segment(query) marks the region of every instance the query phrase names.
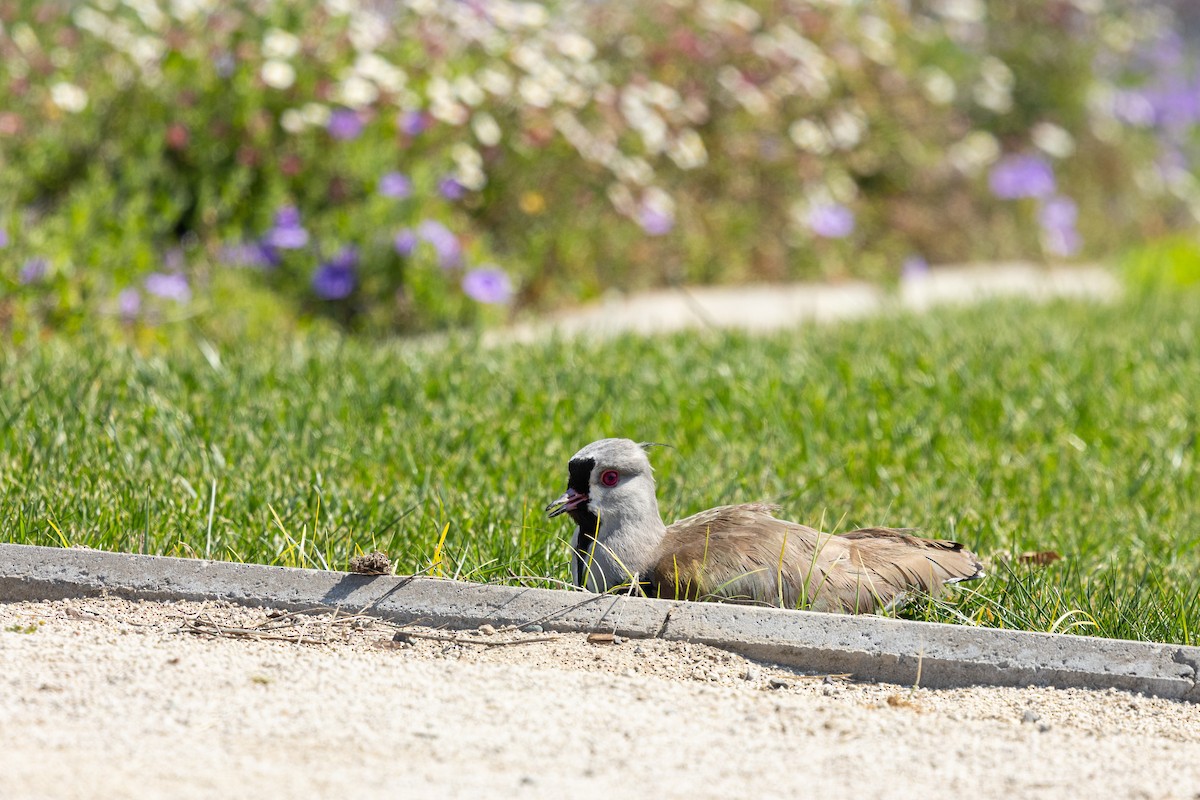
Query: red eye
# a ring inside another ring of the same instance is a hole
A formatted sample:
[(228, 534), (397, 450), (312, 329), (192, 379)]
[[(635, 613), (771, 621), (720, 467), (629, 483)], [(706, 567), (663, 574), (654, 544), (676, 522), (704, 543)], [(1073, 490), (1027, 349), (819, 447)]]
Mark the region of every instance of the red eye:
[(606, 470), (600, 477), (602, 484), (609, 487), (615, 486), (619, 480), (619, 475), (617, 471), (613, 470)]

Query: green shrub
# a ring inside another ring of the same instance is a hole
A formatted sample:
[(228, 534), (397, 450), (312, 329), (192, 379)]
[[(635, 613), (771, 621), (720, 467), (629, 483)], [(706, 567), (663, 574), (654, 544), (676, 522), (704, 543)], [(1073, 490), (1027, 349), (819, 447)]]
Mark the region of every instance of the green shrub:
[[(7, 236), (0, 279), (0, 321), (55, 330), (191, 319), (210, 326), (217, 285), (263, 286), (278, 294), (287, 317), (324, 317), (353, 330), (416, 331), (502, 319), (510, 310), (657, 284), (894, 275), (907, 257), (932, 261), (1106, 253), (1144, 231), (1149, 220), (1175, 226), (1191, 195), (1135, 191), (1132, 175), (1154, 169), (1156, 122), (1129, 118), (1140, 97), (1129, 76), (1154, 73), (1129, 57), (1169, 29), (1169, 20), (1145, 11), (1096, 11), (1087, 3), (861, 2), (678, 0), (667, 3), (511, 3), (212, 0), (16, 0), (0, 9), (0, 223)], [(406, 231), (415, 233), (415, 248), (395, 244)]]

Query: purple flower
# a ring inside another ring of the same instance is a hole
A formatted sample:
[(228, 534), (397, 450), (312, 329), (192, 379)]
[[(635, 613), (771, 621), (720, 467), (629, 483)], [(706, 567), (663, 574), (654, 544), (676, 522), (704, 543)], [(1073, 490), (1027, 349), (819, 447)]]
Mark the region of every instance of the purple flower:
[(288, 206), (280, 209), (276, 214), (273, 228), (264, 236), (263, 243), (268, 247), (282, 249), (297, 249), (302, 248), (308, 244), (310, 234), (301, 226), (299, 210), (293, 206)]
[(300, 227), (301, 221), (301, 216), (298, 208), (294, 206), (285, 206), (277, 210), (274, 223), (277, 228), (289, 228)]
[(396, 252), (403, 257), (410, 257), (414, 251), (418, 243), (417, 235), (410, 228), (403, 228), (395, 235), (393, 244)]
[(1137, 127), (1150, 127), (1155, 121), (1155, 104), (1145, 91), (1137, 90), (1120, 90), (1114, 95), (1112, 103), (1112, 111), (1115, 117), (1125, 123)]
[(347, 109), (336, 109), (331, 114), (327, 126), (328, 133), (336, 140), (353, 140), (361, 134), (364, 128), (363, 121), (357, 112)]
[(380, 194), (386, 197), (398, 199), (404, 199), (410, 197), (412, 193), (412, 184), (409, 178), (400, 172), (390, 172), (383, 175), (380, 180), (377, 189)]
[(348, 297), (353, 291), (357, 282), (356, 270), (358, 263), (358, 252), (352, 247), (345, 247), (329, 261), (321, 265), (313, 275), (312, 284), (314, 292), (324, 300), (339, 300)]
[(1043, 231), (1043, 245), (1048, 252), (1054, 255), (1066, 257), (1076, 255), (1081, 248), (1081, 238), (1076, 228), (1078, 208), (1074, 201), (1065, 196), (1054, 196), (1044, 201), (1038, 212), (1038, 219)]
[(1078, 218), (1078, 208), (1075, 202), (1066, 196), (1054, 196), (1044, 201), (1038, 212), (1038, 219), (1043, 228), (1052, 229), (1073, 228)]
[(418, 135), (426, 129), (427, 123), (424, 113), (418, 110), (411, 110), (400, 113), (397, 118), (397, 124), (400, 130), (405, 134), (409, 136), (414, 136)]
[(260, 269), (268, 269), (277, 266), (280, 262), (278, 251), (270, 244), (263, 242), (245, 242), (243, 243), (223, 246), (220, 251), (219, 257), (221, 261), (230, 266)]
[(8, 246), (10, 242), (9, 234), (6, 229), (0, 228), (0, 248), (4, 248)]
[(438, 190), (442, 197), (451, 201), (456, 201), (461, 199), (466, 193), (466, 189), (457, 179), (452, 176), (445, 176), (439, 181)]
[(146, 291), (151, 294), (166, 299), (174, 300), (179, 303), (187, 303), (191, 297), (191, 291), (185, 276), (177, 273), (152, 273), (145, 279), (144, 284)]
[(1003, 159), (993, 167), (989, 175), (989, 185), (992, 192), (997, 198), (1009, 200), (1013, 199), (1046, 197), (1054, 193), (1056, 185), (1053, 169), (1047, 161), (1039, 156), (1025, 155), (1013, 155)]
[(668, 210), (661, 207), (657, 204), (649, 203), (643, 203), (637, 214), (637, 222), (648, 235), (655, 236), (665, 235), (673, 229), (675, 222), (674, 216)]
[(417, 236), (422, 240), (432, 245), (437, 253), (439, 265), (443, 268), (453, 268), (461, 266), (462, 256), (461, 246), (456, 236), (441, 223), (434, 220), (424, 220), (417, 227)]
[(141, 305), (141, 294), (137, 289), (131, 288), (127, 288), (119, 293), (117, 299), (117, 304), (118, 310), (121, 316), (126, 319), (131, 319), (135, 317), (139, 314)]
[(1174, 78), (1150, 98), (1155, 111), (1156, 120), (1159, 126), (1172, 131), (1189, 130), (1200, 118), (1200, 88), (1190, 81), (1185, 79)]
[(855, 216), (851, 209), (841, 204), (831, 202), (815, 205), (809, 210), (806, 220), (809, 229), (818, 236), (829, 238), (844, 238), (850, 235), (855, 229)]
[(480, 303), (497, 304), (508, 302), (512, 297), (513, 289), (510, 278), (504, 271), (493, 265), (486, 266), (468, 271), (464, 276), (461, 283), (462, 288), (465, 294)]
[(48, 261), (44, 258), (40, 257), (36, 257), (26, 260), (19, 270), (18, 279), (20, 284), (27, 285), (39, 282), (44, 278), (47, 272), (49, 265)]

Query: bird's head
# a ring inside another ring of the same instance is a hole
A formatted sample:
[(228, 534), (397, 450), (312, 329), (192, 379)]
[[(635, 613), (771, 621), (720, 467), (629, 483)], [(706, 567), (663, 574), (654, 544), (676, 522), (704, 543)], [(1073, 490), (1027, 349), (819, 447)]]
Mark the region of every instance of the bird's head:
[(567, 491), (546, 507), (549, 518), (568, 512), (583, 531), (599, 531), (601, 521), (616, 521), (630, 514), (644, 513), (649, 505), (657, 518), (657, 506), (651, 467), (643, 446), (627, 439), (610, 438), (596, 441), (579, 450), (570, 460)]

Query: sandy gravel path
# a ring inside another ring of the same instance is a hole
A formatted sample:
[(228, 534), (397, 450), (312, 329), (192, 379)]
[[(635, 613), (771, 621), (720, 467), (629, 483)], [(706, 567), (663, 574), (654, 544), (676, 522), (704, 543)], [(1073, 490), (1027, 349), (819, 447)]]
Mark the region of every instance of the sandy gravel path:
[[(938, 691), (802, 676), (703, 646), (658, 641), (589, 644), (583, 635), (446, 634), (495, 642), (517, 638), (553, 640), (492, 647), (419, 638), (395, 644), (396, 627), (382, 622), (331, 621), (329, 616), (273, 619), (264, 610), (195, 603), (144, 603), (100, 599), (0, 605), (0, 798), (195, 797), (248, 798), (357, 797), (867, 797), (894, 798), (962, 795), (981, 798), (1200, 798), (1200, 706), (1114, 692), (984, 688)], [(269, 625), (325, 644), (232, 638), (229, 629)], [(179, 632), (196, 623), (221, 626), (225, 636)]]

